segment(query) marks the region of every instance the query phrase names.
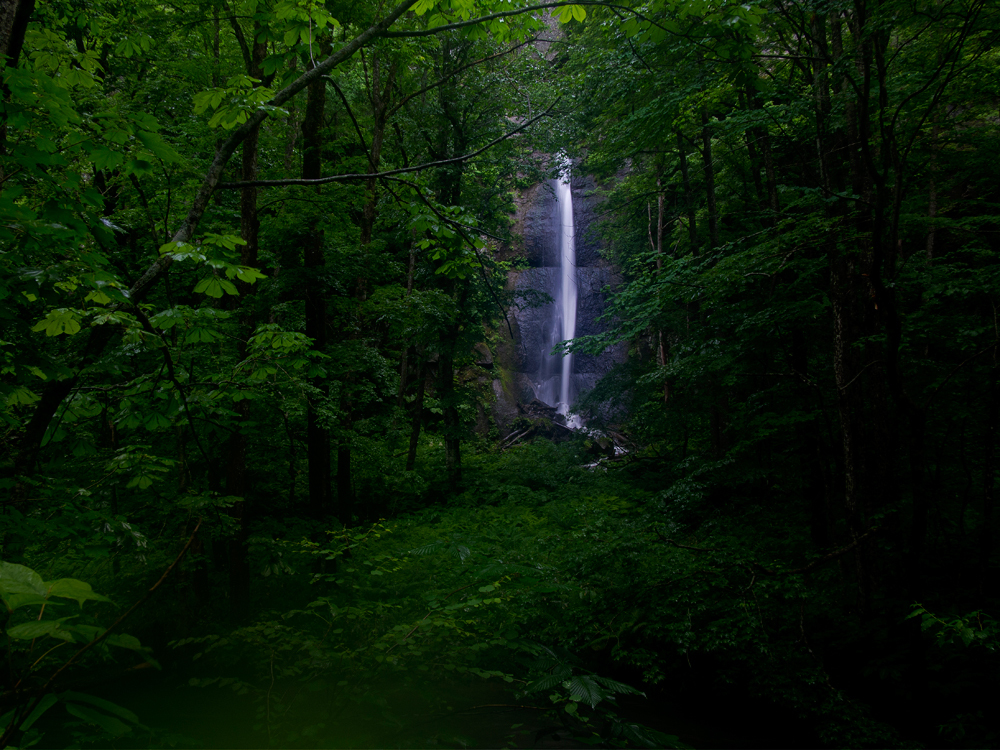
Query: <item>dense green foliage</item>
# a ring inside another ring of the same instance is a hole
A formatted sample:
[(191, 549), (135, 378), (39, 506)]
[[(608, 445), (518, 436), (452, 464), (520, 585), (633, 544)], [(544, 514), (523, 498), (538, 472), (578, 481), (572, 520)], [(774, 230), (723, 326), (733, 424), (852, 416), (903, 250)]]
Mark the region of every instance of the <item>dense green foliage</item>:
[[(982, 0), (728, 3), (697, 0), (615, 4), (408, 0), (400, 3), (233, 0), (172, 3), (0, 0), (0, 399), (4, 634), (3, 744), (10, 747), (241, 745), (288, 747), (543, 744), (556, 735), (592, 746), (684, 747), (700, 738), (643, 711), (635, 696), (732, 715), (751, 705), (778, 745), (975, 747), (996, 744), (997, 602), (998, 251), (998, 9)], [(628, 454), (594, 463), (602, 441), (585, 433), (565, 442), (497, 440), (491, 381), (510, 377), (495, 354), (514, 306), (532, 302), (510, 291), (516, 192), (552, 176), (550, 155), (564, 149), (601, 184), (604, 258), (622, 271), (603, 333), (567, 345), (591, 353), (626, 340), (629, 356), (575, 407), (629, 444)], [(184, 694), (252, 718), (239, 736), (225, 709), (201, 726), (145, 717)], [(513, 707), (532, 717), (467, 733), (453, 722), (464, 711)], [(705, 743), (753, 744), (750, 732)]]

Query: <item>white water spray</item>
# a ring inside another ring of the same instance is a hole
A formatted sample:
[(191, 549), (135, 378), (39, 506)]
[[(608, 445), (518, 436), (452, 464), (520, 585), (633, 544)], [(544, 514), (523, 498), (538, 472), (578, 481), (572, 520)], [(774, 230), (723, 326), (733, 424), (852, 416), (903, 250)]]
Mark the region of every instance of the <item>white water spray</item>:
[[(564, 158), (564, 165), (556, 184), (556, 195), (559, 207), (561, 221), (560, 260), (562, 340), (569, 341), (575, 337), (578, 292), (577, 283), (574, 221), (571, 188), (571, 167), (569, 161)], [(572, 397), (571, 389), (573, 368), (573, 354), (565, 354), (562, 359), (558, 413), (567, 415)]]

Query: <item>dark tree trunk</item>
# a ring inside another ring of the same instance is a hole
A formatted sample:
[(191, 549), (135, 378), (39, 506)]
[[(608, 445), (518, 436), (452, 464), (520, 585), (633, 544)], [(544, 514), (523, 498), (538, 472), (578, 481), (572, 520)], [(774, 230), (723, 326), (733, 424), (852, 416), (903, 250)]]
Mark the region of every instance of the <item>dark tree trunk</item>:
[(686, 152), (682, 133), (678, 130), (676, 134), (679, 161), (681, 170), (684, 201), (688, 223), (689, 240), (691, 251), (694, 256), (698, 256), (698, 241), (695, 202), (691, 187)]
[[(454, 343), (447, 354), (442, 353), (439, 362), (439, 380), (440, 398), (444, 415), (444, 433), (446, 453), (446, 468), (450, 485), (457, 490), (461, 483), (461, 425), (457, 407), (454, 386), (454, 362), (453, 355)], [(459, 334), (456, 329), (452, 334), (453, 342)]]
[(8, 68), (16, 68), (18, 64), (28, 23), (34, 10), (35, 4), (34, 0), (0, 0), (0, 58)]
[[(750, 143), (756, 143), (760, 150), (760, 158), (764, 171), (764, 187), (766, 198), (766, 207), (771, 211), (771, 217), (768, 223), (774, 226), (780, 206), (778, 196), (774, 164), (769, 131), (766, 126), (758, 125), (749, 130)], [(747, 107), (754, 112), (762, 110), (756, 91), (752, 85), (747, 85), (746, 90)], [(754, 167), (755, 185), (760, 192), (760, 163)], [(751, 162), (753, 163), (753, 153), (751, 152)]]
[[(318, 413), (327, 393), (326, 383), (318, 379), (313, 384), (320, 394), (310, 397), (307, 406), (307, 445), (309, 500), (311, 512), (318, 518), (329, 508), (330, 493), (331, 443), (328, 429)], [(306, 314), (306, 335), (313, 340), (313, 348), (322, 352), (327, 343), (326, 326), (326, 305), (323, 275), (325, 264), (323, 231), (319, 228), (319, 217), (314, 217), (311, 222), (305, 241), (304, 263), (308, 274), (305, 308)], [(303, 158), (302, 175), (303, 179), (316, 179), (322, 175), (322, 134), (326, 81), (320, 80), (308, 85), (306, 109), (302, 126), (303, 144)]]
[[(250, 613), (250, 579), (246, 543), (249, 533), (248, 525), (247, 438), (241, 427), (249, 416), (250, 401), (245, 399), (236, 403), (234, 407), (238, 415), (235, 432), (230, 439), (227, 475), (227, 494), (245, 499), (230, 510), (230, 514), (237, 522), (236, 536), (229, 542), (229, 565), (231, 618), (235, 624), (245, 622)], [(259, 221), (257, 215), (257, 190), (252, 188), (242, 188), (240, 196), (241, 222), (241, 235), (246, 244), (241, 247), (241, 264), (253, 267), (257, 265), (259, 253)], [(238, 346), (240, 360), (245, 359), (248, 353), (247, 344), (255, 329), (255, 318), (251, 301), (257, 289), (255, 285), (237, 282), (242, 304), (239, 316), (242, 331)], [(254, 128), (242, 144), (241, 180), (255, 181), (258, 171), (258, 154), (259, 128)], [(248, 75), (259, 78), (261, 74), (260, 66), (266, 54), (266, 45), (254, 42), (248, 60)]]
[(702, 138), (703, 146), (702, 150), (705, 180), (705, 186), (709, 225), (709, 248), (713, 249), (719, 245), (718, 215), (717, 209), (715, 185), (715, 173), (713, 160), (711, 128), (709, 126), (710, 119), (706, 110), (701, 112), (702, 128)]
[(338, 444), (337, 455), (337, 481), (338, 515), (342, 524), (347, 527), (353, 525), (354, 505), (354, 497), (351, 458), (351, 448), (349, 440)]
[(910, 410), (909, 439), (909, 461), (912, 501), (913, 507), (910, 546), (909, 572), (911, 595), (917, 597), (921, 593), (929, 503), (928, 478), (925, 471), (926, 457), (925, 459), (926, 409), (914, 407)]
[(425, 377), (425, 365), (422, 357), (417, 361), (416, 378), (417, 389), (412, 409), (411, 428), (406, 463), (406, 471), (414, 470), (417, 449), (423, 416), (424, 397), (426, 388)]
[[(829, 547), (831, 543), (829, 525), (828, 494), (821, 459), (823, 451), (822, 444), (815, 424), (800, 424), (796, 430), (800, 447), (800, 454), (807, 478), (807, 492), (809, 500), (810, 534), (813, 543), (821, 549)], [(811, 396), (808, 385), (804, 382), (808, 377), (808, 354), (806, 338), (801, 329), (794, 328), (791, 335), (792, 343), (791, 363), (793, 371), (801, 383), (803, 409), (808, 411), (811, 406)]]

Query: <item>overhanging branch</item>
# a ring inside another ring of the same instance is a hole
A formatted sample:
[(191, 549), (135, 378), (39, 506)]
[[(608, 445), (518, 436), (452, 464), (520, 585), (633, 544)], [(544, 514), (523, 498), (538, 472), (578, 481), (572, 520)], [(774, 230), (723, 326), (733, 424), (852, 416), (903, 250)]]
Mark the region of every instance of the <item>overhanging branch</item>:
[(460, 156), (426, 163), (419, 165), (374, 173), (357, 173), (337, 175), (313, 179), (284, 179), (218, 183), (216, 189), (239, 189), (251, 187), (313, 186), (329, 183), (376, 179), (380, 179), (463, 162), (478, 156), (497, 144), (523, 131), (548, 114), (562, 98), (558, 96), (546, 110), (516, 128), (493, 140), (474, 152)]

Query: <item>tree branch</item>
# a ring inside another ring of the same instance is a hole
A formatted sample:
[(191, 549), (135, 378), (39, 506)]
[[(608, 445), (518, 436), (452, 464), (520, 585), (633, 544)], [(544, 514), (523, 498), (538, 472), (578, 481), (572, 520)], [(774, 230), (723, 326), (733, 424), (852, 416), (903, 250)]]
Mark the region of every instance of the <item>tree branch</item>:
[(313, 179), (283, 179), (217, 183), (218, 189), (239, 189), (247, 187), (315, 186), (328, 183), (387, 178), (395, 175), (411, 173), (442, 166), (459, 163), (474, 158), (499, 143), (521, 132), (549, 114), (562, 97), (556, 98), (545, 111), (514, 129), (493, 140), (474, 152), (461, 156), (429, 162), (419, 165), (375, 173), (360, 173), (336, 175)]

